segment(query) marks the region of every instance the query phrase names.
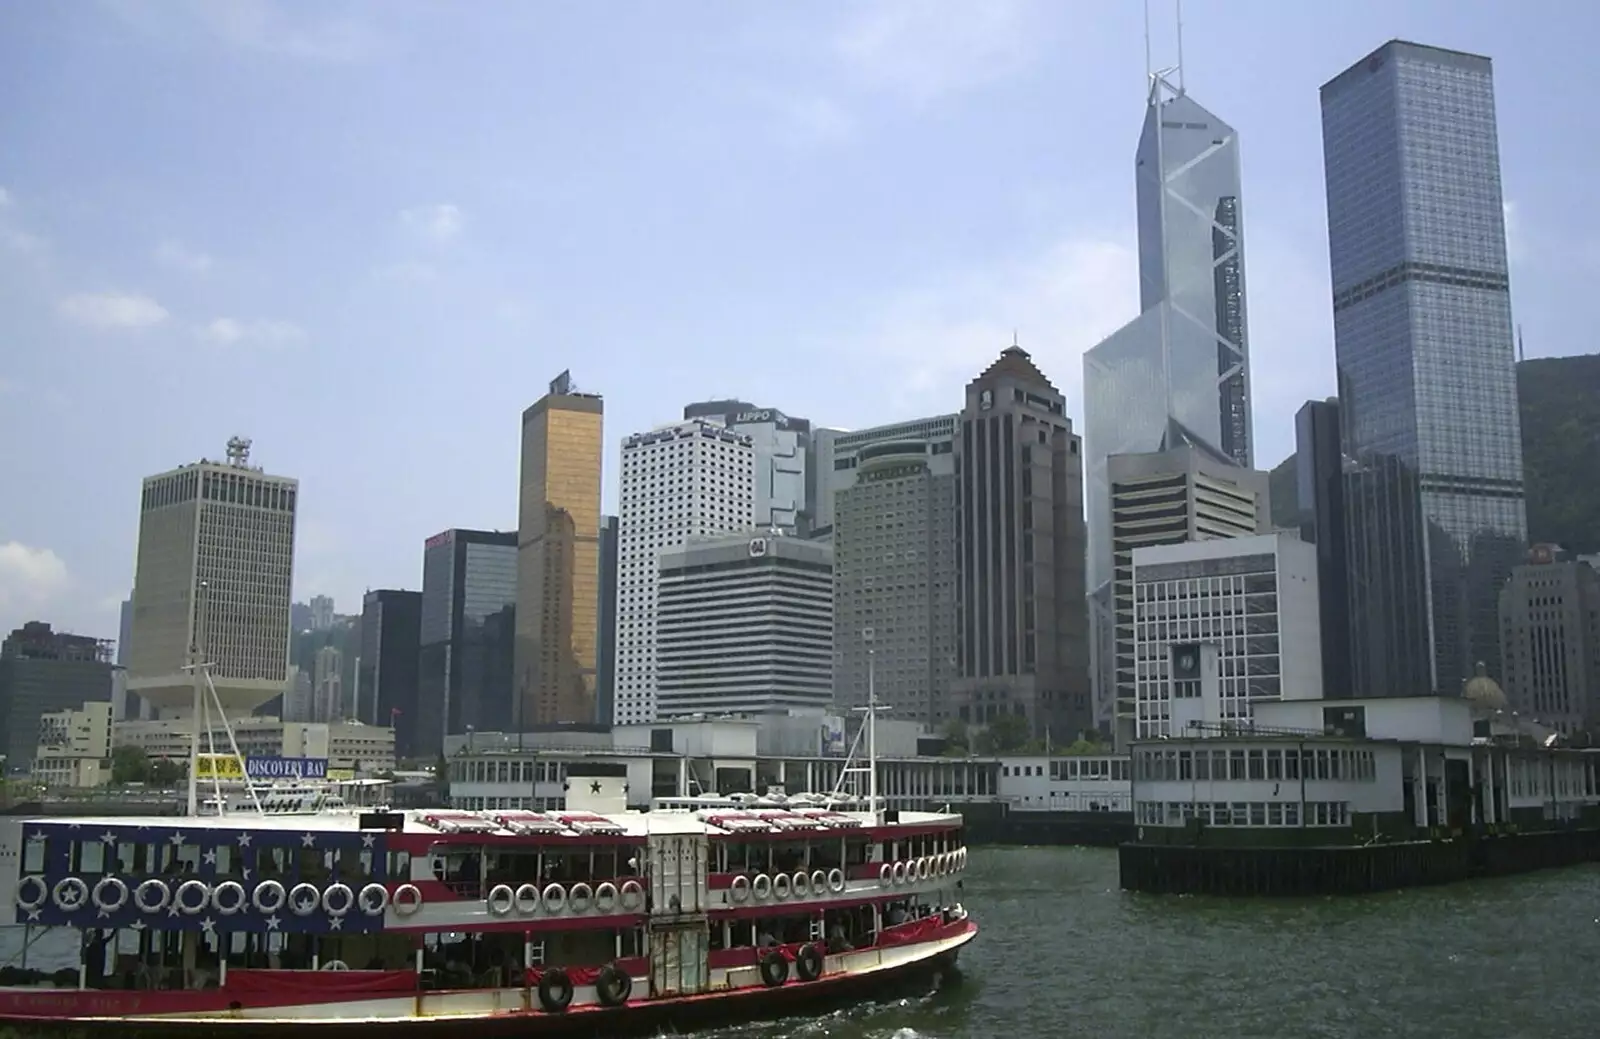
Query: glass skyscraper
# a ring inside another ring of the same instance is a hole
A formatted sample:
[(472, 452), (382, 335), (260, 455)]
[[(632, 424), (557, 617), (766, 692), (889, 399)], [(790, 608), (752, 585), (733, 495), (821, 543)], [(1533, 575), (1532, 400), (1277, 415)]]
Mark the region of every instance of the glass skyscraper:
[(1322, 86), (1321, 101), (1345, 489), (1351, 631), (1351, 684), (1357, 695), (1455, 694), (1480, 660), (1499, 675), (1497, 592), (1523, 554), (1526, 523), (1514, 349), (1491, 63), (1484, 57), (1392, 40)]
[(1107, 460), (1111, 455), (1147, 453), (1190, 445), (1245, 468), (1252, 464), (1239, 150), (1236, 132), (1162, 75), (1152, 77), (1148, 106), (1136, 157), (1141, 315), (1084, 355), (1084, 372), (1090, 537), (1090, 587), (1097, 588), (1111, 577)]
[(1152, 75), (1144, 124), (1136, 154), (1136, 187), (1141, 300), (1141, 315), (1084, 355), (1085, 435), (1089, 537), (1088, 581), (1091, 613), (1096, 720), (1103, 726), (1111, 723), (1117, 679), (1107, 649), (1118, 609), (1131, 618), (1131, 602), (1115, 603), (1109, 586), (1114, 576), (1111, 493), (1108, 464), (1110, 457), (1192, 448), (1215, 461), (1250, 468), (1252, 456), (1239, 145), (1235, 130), (1198, 104), (1167, 74)]

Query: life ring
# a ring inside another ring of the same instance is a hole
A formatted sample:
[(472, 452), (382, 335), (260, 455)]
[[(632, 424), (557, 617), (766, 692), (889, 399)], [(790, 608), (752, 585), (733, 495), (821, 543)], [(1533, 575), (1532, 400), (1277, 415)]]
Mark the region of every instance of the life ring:
[[(644, 905), (644, 892), (642, 887), (637, 881), (627, 880), (620, 887), (620, 898), (622, 907), (625, 911), (636, 912), (642, 909)], [(746, 882), (748, 888), (748, 878), (744, 878)], [(739, 878), (735, 878), (736, 885)]]
[(491, 889), (486, 899), (488, 911), (495, 916), (504, 916), (510, 913), (514, 907), (515, 901), (515, 893), (511, 887), (501, 883)]
[[(16, 898), (17, 906), (22, 909), (30, 911), (40, 908), (49, 897), (49, 888), (43, 878), (37, 875), (30, 875), (22, 878), (18, 885)], [(27, 895), (23, 893), (31, 888), (37, 894)]]
[(321, 892), (311, 883), (302, 882), (295, 885), (289, 892), (288, 901), (289, 908), (295, 915), (303, 917), (308, 916), (315, 912), (321, 901)]
[(348, 971), (348, 966), (344, 961), (335, 959), (321, 964), (319, 969), (325, 971)]
[[(149, 914), (158, 913), (166, 908), (171, 898), (171, 892), (165, 883), (158, 878), (148, 878), (139, 884), (134, 890), (134, 904), (142, 912)], [(152, 893), (156, 896), (153, 902), (150, 897)]]
[(749, 877), (741, 874), (733, 878), (730, 887), (730, 899), (736, 903), (743, 903), (749, 898), (751, 885)]
[(539, 982), (538, 993), (540, 1004), (547, 1013), (562, 1013), (566, 1011), (572, 1000), (574, 992), (574, 986), (567, 972), (558, 967), (544, 972)]
[(789, 972), (789, 960), (780, 952), (775, 950), (766, 954), (760, 961), (760, 972), (763, 983), (768, 987), (777, 987), (782, 985), (787, 981)]
[(758, 874), (752, 883), (752, 892), (756, 900), (763, 901), (772, 896), (773, 883), (771, 877), (765, 874)]
[(547, 912), (553, 915), (561, 913), (566, 907), (567, 897), (565, 889), (558, 883), (551, 883), (545, 887), (542, 893), (542, 898)]
[(575, 914), (587, 913), (593, 906), (593, 889), (586, 883), (580, 882), (573, 885), (569, 891), (568, 903), (570, 911)]
[(824, 964), (823, 957), (814, 943), (808, 943), (798, 950), (795, 959), (795, 973), (801, 982), (812, 982), (822, 975)]
[(530, 883), (524, 883), (517, 888), (514, 897), (514, 908), (519, 915), (532, 915), (538, 911), (540, 894), (537, 886)]
[(774, 899), (781, 900), (788, 898), (791, 893), (791, 888), (789, 874), (779, 873), (772, 878), (771, 889)]
[(891, 886), (893, 882), (893, 867), (890, 863), (885, 863), (880, 866), (879, 875), (880, 886), (885, 887)]
[(940, 853), (936, 858), (937, 871), (939, 876), (944, 876), (948, 874), (950, 865), (948, 853)]
[(341, 882), (334, 882), (323, 893), (321, 901), (322, 908), (331, 917), (338, 918), (347, 915), (354, 906), (356, 898), (354, 893), (349, 886)]
[(791, 888), (796, 898), (802, 898), (809, 894), (810, 890), (809, 875), (802, 870), (794, 873), (791, 879)]
[(917, 870), (917, 879), (921, 880), (925, 880), (929, 879), (931, 870), (931, 864), (928, 858), (924, 857), (917, 860), (916, 864)]
[(826, 873), (820, 869), (812, 872), (809, 879), (810, 890), (815, 894), (820, 894), (826, 890), (828, 877)]
[(218, 913), (225, 916), (235, 915), (247, 905), (248, 901), (244, 888), (237, 881), (227, 880), (217, 886), (211, 893), (211, 903)]
[(119, 878), (112, 876), (101, 877), (95, 885), (91, 894), (91, 899), (96, 909), (110, 913), (120, 910), (126, 903), (129, 897), (127, 885)]
[(840, 893), (845, 891), (847, 884), (845, 876), (842, 870), (838, 868), (832, 868), (827, 875), (827, 883), (829, 890), (835, 893)]
[(270, 916), (278, 912), (284, 906), (287, 896), (285, 889), (278, 880), (268, 879), (257, 884), (252, 893), (251, 902), (257, 913)]
[[(205, 883), (197, 879), (191, 879), (180, 884), (174, 893), (173, 904), (185, 915), (197, 915), (205, 910), (210, 902), (210, 891)], [(197, 900), (186, 897), (191, 894), (199, 895)]]
[(77, 877), (68, 877), (57, 882), (53, 890), (52, 899), (56, 907), (65, 912), (72, 912), (82, 907), (89, 896), (89, 890), (86, 882)]
[(423, 897), (419, 888), (415, 884), (408, 883), (400, 885), (395, 891), (391, 903), (394, 910), (399, 916), (410, 916), (420, 909), (423, 901)]
[(893, 879), (895, 884), (899, 885), (906, 883), (906, 864), (902, 861), (894, 863), (893, 868)]
[(631, 975), (614, 964), (606, 964), (600, 971), (595, 984), (597, 998), (602, 1005), (609, 1007), (623, 1006), (631, 995), (632, 979)]
[(968, 858), (968, 850), (964, 847), (958, 851), (958, 860), (959, 864), (958, 868), (964, 870), (967, 864)]
[(389, 900), (388, 891), (382, 884), (374, 882), (366, 884), (361, 890), (358, 897), (358, 905), (362, 913), (369, 916), (381, 915), (387, 907)]
[(609, 882), (603, 882), (596, 887), (594, 897), (594, 905), (597, 912), (604, 914), (611, 914), (617, 906), (618, 894), (616, 886)]

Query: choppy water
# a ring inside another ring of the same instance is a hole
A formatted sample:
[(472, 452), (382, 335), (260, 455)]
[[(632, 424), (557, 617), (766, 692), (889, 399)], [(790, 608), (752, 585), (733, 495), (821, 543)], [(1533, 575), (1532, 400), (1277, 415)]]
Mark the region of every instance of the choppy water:
[(962, 957), (963, 981), (931, 997), (806, 1020), (789, 1020), (706, 1033), (699, 1039), (1054, 1039), (1079, 1036), (1097, 1039), (1227, 1039), (1295, 1037), (1442, 1039), (1586, 1039), (1600, 1030), (1600, 866), (1351, 899), (1244, 901), (1128, 895), (1117, 889), (1116, 852), (1084, 849), (986, 849), (972, 854), (963, 900), (984, 930)]

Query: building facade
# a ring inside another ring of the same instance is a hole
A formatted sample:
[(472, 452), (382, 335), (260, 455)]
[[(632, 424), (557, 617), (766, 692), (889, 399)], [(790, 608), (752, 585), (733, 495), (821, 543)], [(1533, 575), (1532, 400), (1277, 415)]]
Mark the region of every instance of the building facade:
[(1200, 727), (1251, 723), (1255, 704), (1274, 701), (1322, 698), (1319, 610), (1315, 548), (1287, 533), (1261, 535), (1140, 548), (1133, 553), (1133, 570), (1136, 740), (1181, 736)]
[(289, 663), (289, 627), (298, 485), (295, 479), (270, 475), (249, 463), (250, 440), (232, 438), (226, 463), (206, 460), (147, 478), (143, 482), (127, 689), (163, 712), (183, 714), (193, 709), (193, 681), (184, 668), (197, 650), (210, 665), (209, 675), (225, 711), (242, 714), (281, 694)]
[(684, 420), (705, 419), (717, 421), (751, 437), (754, 454), (754, 526), (763, 529), (776, 529), (807, 536), (816, 525), (815, 474), (817, 459), (809, 420), (788, 415), (776, 409), (760, 407), (738, 400), (698, 402), (684, 407)]
[(599, 395), (577, 392), (567, 371), (550, 383), (549, 392), (524, 411), (522, 418), (516, 627), (514, 668), (516, 692), (521, 701), (514, 713), (530, 722), (583, 722), (594, 718), (599, 619), (599, 548), (603, 454), (603, 404)]
[(967, 386), (957, 446), (957, 679), (953, 686), (952, 709), (959, 720), (983, 725), (1005, 712), (1025, 717), (1036, 735), (1067, 741), (1092, 727), (1084, 572), (1086, 537), (1083, 508), (1081, 443), (1065, 413), (1065, 400), (1022, 349), (1013, 345)]
[(1344, 469), (1340, 438), (1339, 400), (1330, 399), (1323, 401), (1308, 401), (1296, 415), (1296, 467), (1298, 508), (1306, 519), (1300, 528), (1301, 539), (1316, 545), (1320, 602), (1321, 643), (1324, 695), (1332, 699), (1361, 695), (1352, 685), (1350, 673), (1350, 630), (1348, 566), (1344, 502)]
[(1351, 622), (1351, 686), (1362, 695), (1455, 694), (1480, 660), (1500, 674), (1498, 591), (1525, 552), (1526, 526), (1522, 456), (1492, 69), (1488, 58), (1392, 40), (1321, 87), (1321, 100), (1342, 448), (1348, 468), (1344, 490)]
[(1510, 580), (1498, 594), (1502, 636), (1503, 686), (1511, 709), (1568, 735), (1600, 736), (1600, 576), (1588, 563), (1563, 559), (1553, 546), (1540, 545), (1530, 551), (1529, 562), (1514, 569)]
[(110, 702), (89, 702), (76, 709), (67, 709), (41, 715), (37, 745), (30, 774), (36, 783), (51, 788), (86, 788), (99, 786), (111, 781), (113, 706)]
[[(370, 726), (355, 722), (315, 723), (292, 723), (269, 717), (252, 717), (228, 722), (241, 756), (253, 757), (326, 760), (330, 773), (343, 773), (346, 778), (394, 771), (396, 765), (393, 730), (385, 726)], [(191, 741), (191, 718), (122, 722), (114, 726), (113, 745), (141, 748), (150, 759), (188, 761)], [(230, 749), (228, 732), (219, 727), (201, 731), (202, 745)]]
[(419, 698), (414, 753), (422, 757), (439, 754), (445, 735), (466, 732), (469, 728), (502, 729), (522, 721), (516, 716), (525, 701), (517, 695), (512, 664), (518, 587), (518, 534), (509, 532), (451, 529), (430, 538), (425, 542), (419, 624)]
[(607, 515), (602, 518), (600, 537), (599, 622), (597, 661), (597, 724), (612, 725), (615, 709), (616, 646), (616, 613), (618, 586), (618, 541), (619, 521), (617, 516)]
[(703, 714), (764, 714), (830, 706), (833, 690), (833, 554), (829, 546), (791, 536), (746, 533), (690, 539), (685, 545), (661, 551), (656, 606), (656, 716), (661, 719)]
[(959, 425), (958, 415), (947, 415), (848, 433), (835, 440), (831, 486), (834, 564), (834, 700), (841, 708), (865, 705), (871, 688), (878, 702), (891, 708), (895, 716), (938, 727), (949, 719), (949, 689), (956, 673), (955, 629), (956, 607), (956, 476), (954, 447)]
[(658, 580), (658, 558), (664, 550), (680, 547), (691, 538), (751, 530), (754, 518), (754, 442), (750, 436), (710, 420), (697, 418), (627, 437), (622, 444), (617, 561), (616, 656), (614, 723), (629, 724), (653, 721), (656, 709), (656, 595)]
[(414, 756), (419, 694), (420, 627), (422, 594), (418, 591), (383, 589), (369, 591), (364, 595), (361, 623), (361, 654), (357, 666), (358, 719), (368, 724), (390, 726), (395, 730), (396, 754), (403, 758)]
[(1108, 478), (1111, 494), (1111, 537), (1113, 557), (1110, 604), (1112, 613), (1112, 675), (1100, 685), (1115, 691), (1116, 744), (1122, 748), (1135, 733), (1138, 678), (1134, 562), (1138, 550), (1159, 545), (1248, 537), (1270, 530), (1271, 510), (1268, 474), (1216, 459), (1211, 453), (1188, 445), (1166, 451), (1135, 455), (1117, 455), (1108, 460)]
[(113, 645), (107, 640), (52, 631), (50, 624), (34, 621), (14, 630), (0, 645), (0, 751), (6, 758), (0, 774), (28, 771), (38, 745), (44, 716), (92, 702), (112, 702)]

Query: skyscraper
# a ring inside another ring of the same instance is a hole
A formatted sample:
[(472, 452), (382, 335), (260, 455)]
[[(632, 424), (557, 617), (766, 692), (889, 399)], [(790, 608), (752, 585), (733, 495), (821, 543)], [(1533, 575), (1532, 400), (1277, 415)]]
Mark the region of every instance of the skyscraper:
[[(1089, 588), (1098, 592), (1113, 577), (1107, 461), (1112, 455), (1149, 453), (1190, 446), (1247, 469), (1253, 461), (1239, 149), (1236, 131), (1197, 103), (1169, 73), (1152, 74), (1144, 123), (1135, 158), (1141, 314), (1084, 355), (1085, 430), (1090, 539)], [(1097, 689), (1096, 711), (1103, 724), (1113, 712), (1113, 689)]]
[(694, 403), (684, 407), (684, 420), (709, 418), (750, 436), (755, 453), (754, 472), (754, 526), (764, 529), (775, 527), (807, 536), (816, 524), (815, 479), (816, 458), (810, 421), (734, 399)]
[(283, 693), (288, 671), (292, 572), (298, 485), (294, 479), (269, 475), (249, 463), (250, 440), (236, 437), (228, 442), (227, 463), (204, 460), (143, 480), (127, 689), (168, 715), (187, 715), (193, 707), (193, 681), (185, 668), (195, 646), (212, 665), (209, 673), (226, 712), (243, 714)]
[(1065, 400), (1022, 349), (1014, 344), (967, 386), (957, 445), (957, 652), (959, 675), (951, 695), (956, 718), (983, 725), (1004, 712), (1025, 716), (1036, 734), (1068, 742), (1094, 722), (1088, 692), (1087, 618), (1084, 579), (1085, 542), (1080, 441), (1064, 411)]
[(522, 724), (566, 722), (592, 723), (596, 713), (596, 658), (598, 637), (600, 512), (603, 444), (603, 405), (599, 395), (579, 392), (565, 371), (550, 384), (548, 393), (523, 412), (522, 425), (516, 628), (514, 671)]
[(617, 515), (602, 516), (599, 552), (600, 567), (598, 625), (597, 680), (597, 724), (612, 725), (615, 711), (616, 645), (616, 615), (618, 584), (618, 543), (619, 521)]
[(832, 473), (834, 572), (834, 673), (837, 704), (841, 707), (865, 705), (870, 683), (879, 702), (890, 706), (898, 717), (938, 726), (948, 720), (950, 686), (955, 675), (956, 507), (957, 483), (954, 448), (960, 416), (947, 415), (838, 434), (834, 444)]
[(1485, 57), (1392, 40), (1321, 87), (1321, 101), (1342, 447), (1348, 469), (1345, 483), (1353, 690), (1361, 696), (1458, 693), (1479, 660), (1499, 676), (1498, 591), (1525, 552), (1526, 516), (1503, 209), (1491, 63)]
[(419, 697), (413, 753), (429, 757), (440, 752), (445, 734), (462, 734), (469, 728), (502, 731), (520, 727), (525, 701), (518, 699), (513, 677), (513, 649), (518, 590), (519, 536), (513, 532), (452, 529), (433, 536), (425, 542), (419, 624)]
[(621, 482), (618, 524), (614, 724), (652, 722), (656, 716), (656, 602), (659, 556), (663, 550), (682, 546), (690, 537), (749, 531), (753, 525), (755, 448), (751, 436), (707, 419), (694, 419), (626, 437), (621, 450)]
[(1350, 628), (1347, 549), (1344, 504), (1344, 478), (1340, 439), (1339, 401), (1335, 399), (1305, 403), (1296, 416), (1297, 447), (1296, 462), (1298, 508), (1309, 521), (1302, 525), (1301, 538), (1316, 545), (1324, 696), (1336, 699), (1360, 695), (1350, 684)]
[(393, 727), (397, 758), (415, 756), (415, 737), (418, 714), (421, 592), (380, 588), (365, 593), (361, 618), (360, 653), (356, 679), (358, 720), (370, 724)]

